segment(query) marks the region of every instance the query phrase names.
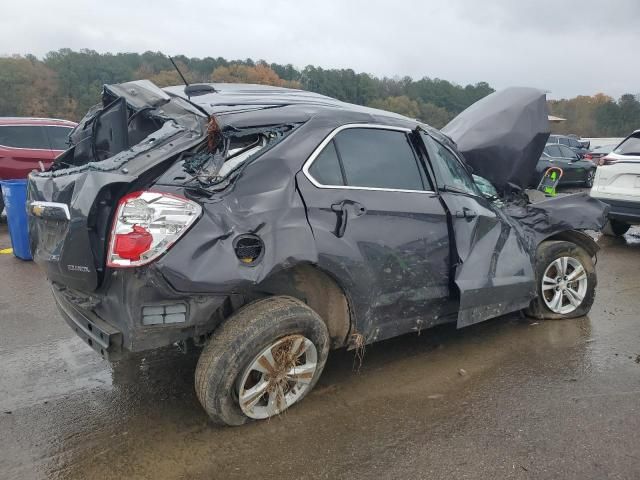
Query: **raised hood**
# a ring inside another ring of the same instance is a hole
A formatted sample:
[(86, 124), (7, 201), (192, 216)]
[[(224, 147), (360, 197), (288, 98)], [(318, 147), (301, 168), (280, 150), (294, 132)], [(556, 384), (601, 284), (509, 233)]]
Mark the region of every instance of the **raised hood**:
[(494, 93), (475, 103), (462, 112), (443, 128), (442, 132), (456, 142), (458, 149), (464, 156), (466, 161), (473, 169), (474, 173), (491, 181), (499, 191), (503, 192), (516, 186), (522, 188), (527, 188), (550, 133), (545, 93), (538, 89), (523, 87), (512, 87)]

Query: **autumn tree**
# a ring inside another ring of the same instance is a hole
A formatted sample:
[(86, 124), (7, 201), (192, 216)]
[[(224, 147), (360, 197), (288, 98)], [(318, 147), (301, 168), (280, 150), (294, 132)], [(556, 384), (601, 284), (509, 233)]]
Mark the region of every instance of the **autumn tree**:
[[(135, 71), (134, 75), (135, 79), (147, 79), (159, 87), (163, 87), (179, 85), (184, 83), (176, 69), (171, 64), (169, 69), (162, 70), (155, 72), (147, 65), (143, 64), (140, 68)], [(189, 83), (195, 83), (197, 80), (188, 67), (182, 61), (176, 61), (176, 64), (182, 74)]]
[(271, 67), (262, 62), (260, 62), (253, 66), (235, 63), (228, 66), (221, 66), (216, 68), (211, 74), (211, 81), (221, 83), (240, 83), (259, 84), (284, 87), (293, 88), (300, 88), (299, 82), (281, 79)]
[(17, 56), (7, 58), (0, 58), (0, 116), (46, 116), (58, 113), (59, 102), (58, 93), (58, 84), (56, 74), (32, 56), (23, 57)]

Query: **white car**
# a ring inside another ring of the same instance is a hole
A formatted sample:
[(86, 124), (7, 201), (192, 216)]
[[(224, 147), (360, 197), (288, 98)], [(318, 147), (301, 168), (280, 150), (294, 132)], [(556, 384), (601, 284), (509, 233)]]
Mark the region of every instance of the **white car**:
[(598, 167), (590, 195), (610, 205), (609, 220), (603, 230), (604, 234), (617, 236), (624, 235), (629, 229), (631, 225), (640, 225), (640, 130), (636, 130), (626, 138), (610, 153), (600, 159), (600, 166)]

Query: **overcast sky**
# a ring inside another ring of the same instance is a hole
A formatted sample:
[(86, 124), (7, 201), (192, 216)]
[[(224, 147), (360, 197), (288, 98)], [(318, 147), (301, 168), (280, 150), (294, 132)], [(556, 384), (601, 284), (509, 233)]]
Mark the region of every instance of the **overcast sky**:
[(141, 1), (39, 0), (3, 1), (0, 10), (0, 54), (31, 53), (40, 56), (63, 47), (75, 49), (88, 48), (103, 52), (143, 52), (147, 50), (198, 57), (253, 58), (303, 67), (309, 64), (330, 68), (350, 68), (378, 75), (440, 78), (463, 84), (486, 81), (496, 88), (514, 85), (534, 86), (549, 90), (554, 98), (601, 92), (617, 97), (625, 92), (640, 94), (640, 0), (442, 0), (438, 1), (370, 0), (263, 1), (167, 0)]

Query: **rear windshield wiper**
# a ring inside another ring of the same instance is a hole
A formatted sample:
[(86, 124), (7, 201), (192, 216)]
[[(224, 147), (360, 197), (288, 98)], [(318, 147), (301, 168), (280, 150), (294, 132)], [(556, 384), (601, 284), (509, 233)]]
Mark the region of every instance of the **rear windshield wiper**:
[(195, 108), (206, 116), (207, 120), (210, 120), (211, 116), (210, 115), (203, 107), (192, 101), (188, 98), (178, 95), (176, 95), (170, 92), (166, 92), (170, 95), (177, 99), (182, 100), (186, 102)]

